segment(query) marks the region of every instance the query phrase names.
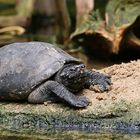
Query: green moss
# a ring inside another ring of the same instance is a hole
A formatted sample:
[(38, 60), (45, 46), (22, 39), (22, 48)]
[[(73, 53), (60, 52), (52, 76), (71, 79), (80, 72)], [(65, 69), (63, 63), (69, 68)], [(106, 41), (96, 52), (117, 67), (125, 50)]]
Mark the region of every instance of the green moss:
[(105, 100), (98, 101), (89, 106), (85, 109), (74, 109), (64, 105), (66, 104), (58, 104), (50, 103), (52, 104), (42, 105), (38, 104), (34, 105), (26, 103), (10, 103), (6, 102), (0, 103), (0, 126), (7, 129), (14, 130), (37, 130), (42, 129), (46, 130), (55, 129), (62, 129), (69, 130), (73, 129), (78, 130), (113, 130), (113, 131), (122, 129), (126, 131), (138, 131), (140, 128), (139, 123), (140, 125), (140, 108), (139, 110), (140, 103), (138, 99), (137, 102), (124, 100), (124, 98), (120, 100), (111, 100), (111, 98), (109, 98)]

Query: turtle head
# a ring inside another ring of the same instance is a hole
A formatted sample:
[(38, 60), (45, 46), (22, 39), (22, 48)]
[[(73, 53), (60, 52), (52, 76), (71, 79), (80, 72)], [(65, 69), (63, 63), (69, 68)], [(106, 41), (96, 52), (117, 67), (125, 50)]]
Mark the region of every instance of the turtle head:
[(60, 76), (62, 84), (66, 86), (70, 91), (75, 92), (76, 92), (82, 89), (85, 83), (85, 74), (84, 76), (85, 65), (83, 64), (66, 64), (62, 70), (60, 74)]

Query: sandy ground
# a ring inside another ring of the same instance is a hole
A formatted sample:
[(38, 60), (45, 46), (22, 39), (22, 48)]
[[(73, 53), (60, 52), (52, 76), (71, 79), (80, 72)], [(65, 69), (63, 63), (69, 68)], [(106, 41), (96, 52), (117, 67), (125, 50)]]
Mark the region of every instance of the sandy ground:
[(111, 75), (113, 84), (110, 91), (102, 93), (97, 93), (93, 91), (89, 90), (84, 90), (83, 93), (86, 97), (87, 96), (92, 103), (91, 107), (97, 107), (102, 104), (102, 106), (107, 105), (108, 105), (121, 101), (126, 101), (130, 103), (130, 104), (136, 102), (136, 103), (140, 103), (140, 60), (136, 60), (138, 61), (132, 61), (129, 63), (123, 63), (119, 65), (114, 65), (110, 67), (100, 70), (100, 72), (107, 73), (105, 74)]

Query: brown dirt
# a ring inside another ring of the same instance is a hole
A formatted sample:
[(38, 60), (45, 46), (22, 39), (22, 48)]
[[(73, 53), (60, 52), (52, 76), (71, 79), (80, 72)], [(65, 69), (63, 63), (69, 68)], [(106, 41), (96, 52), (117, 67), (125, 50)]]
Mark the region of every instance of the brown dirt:
[(111, 75), (113, 84), (110, 91), (102, 93), (96, 93), (93, 91), (89, 90), (85, 90), (84, 89), (83, 94), (89, 98), (92, 103), (91, 107), (98, 108), (98, 105), (102, 105), (102, 107), (105, 105), (109, 106), (110, 104), (114, 104), (120, 101), (125, 101), (130, 103), (139, 103), (140, 101), (140, 60), (136, 60), (138, 61), (132, 61), (129, 63), (123, 63), (119, 65), (114, 65), (110, 67), (100, 70), (100, 72), (107, 73), (105, 74)]

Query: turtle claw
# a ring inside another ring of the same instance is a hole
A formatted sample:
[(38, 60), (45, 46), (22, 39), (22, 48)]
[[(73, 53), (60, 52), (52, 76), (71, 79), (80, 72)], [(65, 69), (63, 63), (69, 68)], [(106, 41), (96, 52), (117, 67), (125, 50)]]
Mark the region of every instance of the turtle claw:
[(112, 83), (111, 81), (111, 77), (109, 76), (105, 76), (107, 75), (104, 76), (99, 80), (97, 84), (100, 91), (102, 92), (110, 90), (110, 87)]
[(87, 107), (90, 103), (88, 99), (89, 98), (87, 98), (83, 96), (79, 96), (77, 100), (76, 102), (75, 100), (75, 105), (73, 106), (81, 108)]
[(108, 91), (109, 90), (109, 86), (108, 86), (104, 84), (105, 85), (98, 85), (100, 92)]
[(110, 90), (111, 84), (112, 84), (111, 79), (111, 77), (106, 75), (101, 75), (101, 76), (98, 80), (97, 78), (93, 85), (90, 86), (90, 89), (96, 92), (102, 92)]
[(105, 80), (108, 85), (111, 85), (112, 84), (111, 77), (112, 76), (106, 76)]

